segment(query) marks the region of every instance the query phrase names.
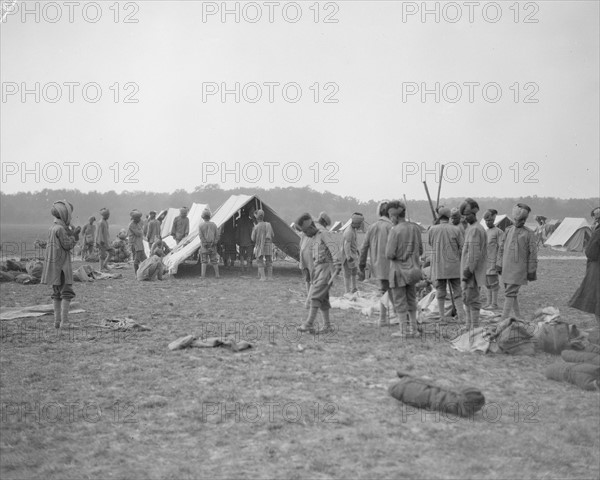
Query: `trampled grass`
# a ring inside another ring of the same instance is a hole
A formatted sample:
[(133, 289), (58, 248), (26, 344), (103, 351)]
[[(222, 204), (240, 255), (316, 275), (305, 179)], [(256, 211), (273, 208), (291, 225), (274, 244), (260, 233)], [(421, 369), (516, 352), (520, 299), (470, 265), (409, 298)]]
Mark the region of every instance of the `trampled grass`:
[[(180, 276), (160, 282), (135, 282), (132, 269), (123, 270), (124, 278), (75, 285), (77, 298), (87, 312), (70, 317), (78, 329), (68, 330), (60, 342), (53, 337), (52, 317), (1, 322), (1, 478), (178, 478), (422, 478), (597, 478), (599, 474), (600, 395), (596, 392), (585, 392), (572, 385), (546, 380), (543, 369), (557, 358), (543, 353), (530, 357), (457, 353), (442, 337), (401, 341), (365, 322), (359, 313), (331, 310), (336, 332), (323, 338), (294, 332), (305, 316), (299, 270), (292, 264), (277, 262), (273, 283), (259, 283), (254, 275), (240, 276), (238, 270), (222, 270), (223, 279), (199, 279), (196, 267), (184, 267)], [(473, 385), (485, 394), (487, 406), (470, 420), (408, 408), (387, 394), (399, 368), (449, 387)], [(594, 318), (564, 306), (583, 278), (585, 262), (578, 260), (540, 260), (538, 281), (522, 289), (521, 308), (528, 319), (538, 306), (556, 305), (568, 322), (597, 331)], [(238, 353), (222, 348), (168, 351), (167, 344), (185, 334), (212, 335), (227, 331), (254, 344), (252, 349)], [(1, 306), (49, 303), (49, 286), (29, 285), (1, 284)], [(128, 316), (152, 328), (149, 332), (110, 334), (92, 326), (103, 318)], [(332, 294), (339, 295), (343, 289), (338, 280)]]

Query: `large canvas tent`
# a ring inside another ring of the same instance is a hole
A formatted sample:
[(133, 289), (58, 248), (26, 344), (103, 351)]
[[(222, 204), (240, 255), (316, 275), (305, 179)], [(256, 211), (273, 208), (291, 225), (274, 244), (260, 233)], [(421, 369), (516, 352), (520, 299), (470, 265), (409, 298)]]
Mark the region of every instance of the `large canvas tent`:
[[(509, 226), (513, 225), (513, 221), (506, 215), (497, 215), (495, 221), (494, 220), (494, 225), (503, 231), (505, 231)], [(488, 228), (486, 224), (485, 219), (481, 218), (480, 224), (485, 228), (483, 229), (488, 230)]]
[[(299, 236), (286, 222), (279, 217), (275, 211), (263, 202), (257, 196), (241, 195), (232, 195), (214, 214), (211, 219), (221, 231), (226, 222), (233, 221), (238, 218), (242, 209), (250, 203), (256, 210), (261, 209), (265, 212), (265, 221), (271, 223), (275, 235), (274, 244), (287, 255), (299, 260)], [(181, 263), (192, 255), (201, 246), (197, 227), (192, 232), (190, 219), (190, 236), (183, 241), (176, 249), (164, 258), (163, 262), (168, 268), (170, 273), (177, 273), (178, 267)]]
[(567, 217), (562, 222), (549, 239), (543, 244), (551, 247), (556, 250), (582, 252), (587, 245), (592, 233), (591, 229), (587, 221), (583, 218), (573, 218)]
[[(209, 206), (206, 204), (193, 203), (188, 212), (189, 226), (189, 236), (182, 240), (181, 245), (184, 245), (192, 241), (193, 237), (198, 235), (198, 229), (202, 220), (201, 215), (203, 210)], [(171, 230), (174, 218), (179, 215), (179, 209), (169, 208), (166, 216), (161, 225), (161, 236), (169, 248), (173, 250), (177, 248), (176, 240), (171, 235)], [(144, 244), (146, 255), (149, 256), (150, 248), (149, 242), (144, 241)], [(166, 220), (170, 218), (167, 229)]]
[(156, 216), (158, 217), (164, 213), (167, 213), (161, 223), (161, 237), (164, 238), (168, 237), (171, 233), (171, 231), (174, 219), (179, 215), (179, 209), (175, 208), (169, 208), (162, 211)]

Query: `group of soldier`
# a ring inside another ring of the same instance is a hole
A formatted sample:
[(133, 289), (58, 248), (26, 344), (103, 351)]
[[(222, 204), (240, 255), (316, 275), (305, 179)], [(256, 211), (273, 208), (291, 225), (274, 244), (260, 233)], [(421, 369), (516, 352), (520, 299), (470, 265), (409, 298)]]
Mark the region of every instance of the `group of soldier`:
[[(515, 205), (512, 214), (515, 223), (504, 232), (494, 225), (498, 211), (491, 209), (484, 213), (487, 230), (478, 222), (479, 205), (474, 199), (466, 198), (457, 209), (438, 207), (436, 224), (428, 230), (428, 248), (426, 253), (423, 246), (421, 228), (416, 224), (406, 220), (406, 204), (399, 200), (379, 203), (377, 210), (378, 220), (370, 225), (360, 249), (357, 240), (357, 231), (363, 227), (364, 217), (359, 213), (352, 214), (351, 226), (344, 231), (341, 248), (326, 228), (332, 223), (325, 211), (314, 221), (308, 212), (299, 217), (296, 224), (302, 232), (300, 247), (300, 264), (306, 284), (308, 317), (299, 331), (314, 331), (314, 324), (318, 311), (322, 312), (325, 332), (331, 329), (329, 314), (329, 291), (335, 277), (343, 271), (345, 292), (353, 295), (357, 290), (357, 279), (364, 277), (368, 259), (372, 278), (378, 279), (380, 295), (388, 294), (395, 311), (401, 320), (400, 331), (392, 335), (410, 338), (418, 335), (416, 285), (424, 279), (423, 267), (430, 266), (429, 279), (435, 288), (441, 322), (454, 320), (446, 316), (446, 298), (449, 290), (457, 311), (457, 321), (470, 331), (478, 327), (481, 308), (497, 310), (500, 279), (504, 285), (505, 299), (501, 318), (506, 318), (512, 314), (520, 316), (518, 294), (521, 287), (536, 279), (537, 263), (537, 245), (535, 233), (524, 225), (532, 209), (521, 202)], [(389, 320), (386, 305), (381, 303), (379, 323), (385, 325)], [(488, 300), (482, 305), (480, 289), (484, 289)]]

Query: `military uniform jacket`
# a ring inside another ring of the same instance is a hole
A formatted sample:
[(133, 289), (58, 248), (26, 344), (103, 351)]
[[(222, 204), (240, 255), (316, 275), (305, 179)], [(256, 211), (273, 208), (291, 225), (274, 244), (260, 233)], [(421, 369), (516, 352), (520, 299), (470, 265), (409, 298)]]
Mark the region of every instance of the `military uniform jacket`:
[(482, 286), (486, 285), (486, 277), (487, 261), (486, 257), (487, 251), (487, 237), (484, 229), (478, 221), (467, 228), (461, 257), (461, 273), (467, 268), (473, 273), (478, 285)]
[(461, 266), (460, 259), (464, 241), (464, 237), (462, 228), (448, 223), (441, 223), (431, 227), (428, 233), (428, 243), (432, 247), (431, 256), (431, 280), (461, 278)]
[(525, 226), (517, 227), (513, 225), (506, 230), (504, 241), (500, 248), (500, 258), (502, 258), (502, 280), (504, 284), (525, 285), (528, 283), (527, 278), (527, 274), (536, 272), (537, 268), (537, 243), (535, 234), (532, 230)]
[(390, 260), (386, 257), (385, 253), (389, 232), (392, 228), (392, 224), (388, 217), (380, 217), (375, 223), (371, 225), (367, 231), (361, 250), (359, 265), (366, 265), (369, 252), (372, 277), (381, 280), (388, 280), (389, 276)]
[(48, 243), (45, 252), (44, 268), (40, 282), (47, 285), (61, 285), (61, 273), (64, 273), (65, 279), (65, 284), (73, 284), (73, 278), (70, 251), (76, 244), (75, 238), (70, 235), (65, 224), (62, 220), (56, 219), (49, 231)]

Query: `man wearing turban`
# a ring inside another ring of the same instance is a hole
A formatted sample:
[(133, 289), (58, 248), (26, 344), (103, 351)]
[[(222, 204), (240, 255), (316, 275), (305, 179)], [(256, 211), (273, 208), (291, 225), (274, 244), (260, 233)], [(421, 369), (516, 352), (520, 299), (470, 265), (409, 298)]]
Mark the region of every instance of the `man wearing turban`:
[[(379, 281), (379, 293), (383, 296), (389, 289), (389, 273), (390, 261), (385, 255), (385, 250), (389, 233), (392, 227), (388, 214), (388, 201), (379, 203), (377, 210), (378, 220), (369, 227), (361, 248), (359, 263), (359, 270), (364, 274), (367, 264), (367, 258), (370, 252), (371, 276)], [(380, 305), (380, 316), (379, 321), (380, 325), (388, 324), (387, 309), (382, 302)]]
[(537, 244), (535, 232), (524, 225), (531, 210), (529, 206), (519, 202), (513, 209), (514, 224), (507, 228), (505, 232), (505, 240), (500, 247), (499, 257), (503, 262), (497, 265), (496, 269), (501, 276), (505, 287), (505, 301), (502, 315), (503, 319), (508, 318), (514, 309), (514, 316), (521, 319), (521, 314), (517, 296), (521, 286), (537, 279), (536, 273), (537, 269)]
[(68, 325), (68, 314), (71, 300), (76, 296), (72, 288), (73, 280), (71, 257), (71, 251), (79, 239), (80, 226), (75, 229), (70, 225), (72, 217), (73, 205), (64, 200), (55, 202), (50, 213), (55, 217), (54, 224), (50, 227), (48, 240), (45, 255), (44, 267), (41, 279), (41, 283), (52, 286), (53, 290), (52, 296), (54, 309), (55, 328), (59, 329), (63, 326)]
[[(259, 209), (256, 213), (256, 218), (258, 222), (253, 228), (251, 236), (252, 241), (255, 242), (255, 253), (257, 260), (259, 277), (261, 281), (272, 280), (273, 276), (272, 258), (273, 252), (273, 242), (275, 235), (272, 227), (270, 223), (264, 221), (264, 211)], [(266, 268), (266, 276), (265, 273), (265, 266)]]
[(482, 226), (477, 220), (476, 215), (479, 211), (479, 207), (476, 201), (470, 198), (466, 198), (460, 205), (460, 212), (467, 222), (468, 227), (465, 233), (465, 238), (461, 256), (461, 262), (460, 266), (462, 275), (462, 288), (464, 304), (466, 309), (467, 321), (466, 325), (468, 332), (479, 327), (479, 318), (481, 305), (479, 288), (485, 284), (486, 278), (486, 260), (487, 240), (485, 231)]
[(86, 223), (81, 231), (82, 255), (82, 259), (86, 259), (90, 255), (93, 253), (94, 246), (95, 240), (95, 235), (96, 227), (94, 223), (97, 219), (93, 216), (89, 218), (87, 225)]
[(106, 270), (108, 261), (113, 250), (110, 244), (108, 220), (110, 216), (110, 211), (106, 208), (101, 208), (100, 213), (102, 219), (99, 223), (96, 233), (95, 243), (99, 250), (100, 267), (100, 271)]
[(149, 211), (149, 219), (147, 225), (146, 239), (151, 246), (156, 241), (161, 239), (161, 225), (160, 221), (156, 219), (156, 211)]
[(441, 322), (445, 322), (445, 307), (448, 284), (455, 304), (459, 323), (465, 322), (465, 316), (462, 301), (460, 262), (464, 241), (463, 231), (460, 226), (451, 224), (452, 211), (447, 207), (441, 207), (438, 212), (439, 223), (431, 227), (428, 233), (428, 242), (431, 248), (430, 260), (431, 264), (430, 278), (436, 291), (436, 296)]
[(358, 291), (357, 285), (358, 267), (360, 255), (358, 247), (358, 242), (357, 231), (363, 227), (364, 221), (364, 216), (360, 213), (353, 213), (351, 219), (351, 225), (347, 227), (343, 234), (342, 252), (342, 265), (344, 276), (344, 285), (346, 294), (352, 294)]
[(134, 273), (137, 273), (140, 263), (147, 259), (144, 249), (143, 238), (143, 232), (141, 220), (142, 218), (142, 213), (137, 210), (134, 210), (130, 213), (131, 221), (128, 227), (128, 238), (134, 262)]
[(218, 261), (217, 246), (219, 239), (219, 233), (217, 225), (210, 220), (212, 215), (209, 209), (205, 208), (202, 213), (201, 216), (204, 221), (199, 227), (199, 236), (201, 244), (200, 250), (201, 270), (201, 277), (205, 279), (208, 262), (213, 265), (216, 279), (220, 277)]
[(180, 215), (174, 219), (172, 227), (171, 234), (178, 244), (189, 235), (189, 219), (187, 215), (188, 211), (187, 207), (182, 207), (180, 210)]
[(494, 310), (498, 309), (498, 293), (500, 288), (498, 272), (496, 270), (496, 265), (502, 262), (499, 256), (499, 249), (504, 237), (503, 231), (495, 225), (496, 216), (498, 212), (494, 209), (488, 209), (484, 215), (484, 219), (488, 228), (486, 231), (487, 243), (486, 268), (486, 281), (487, 303), (482, 308), (488, 310)]

